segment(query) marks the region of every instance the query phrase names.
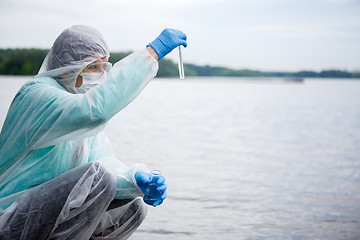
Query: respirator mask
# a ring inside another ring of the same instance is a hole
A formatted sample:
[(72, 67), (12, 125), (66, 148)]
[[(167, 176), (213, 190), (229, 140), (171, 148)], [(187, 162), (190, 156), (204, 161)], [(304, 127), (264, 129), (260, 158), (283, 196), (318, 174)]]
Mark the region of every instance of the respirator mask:
[[(82, 85), (78, 88), (77, 89), (80, 93), (84, 93), (92, 88), (96, 87), (98, 85), (103, 82), (107, 80), (108, 73), (111, 69), (112, 66), (110, 62), (94, 62), (96, 63), (89, 64), (80, 74), (82, 77)], [(83, 71), (85, 70), (86, 72)]]

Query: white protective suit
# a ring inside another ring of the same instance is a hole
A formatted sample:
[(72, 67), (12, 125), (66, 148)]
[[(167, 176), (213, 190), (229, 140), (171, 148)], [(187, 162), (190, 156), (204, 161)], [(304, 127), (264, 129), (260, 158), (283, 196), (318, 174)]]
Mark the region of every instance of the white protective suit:
[[(87, 204), (90, 195), (102, 180), (109, 179), (115, 181), (114, 188), (109, 199), (115, 198), (125, 202), (143, 195), (134, 178), (134, 173), (138, 171), (147, 171), (145, 165), (135, 164), (129, 168), (114, 157), (108, 140), (102, 131), (109, 120), (132, 101), (157, 73), (158, 63), (145, 49), (137, 51), (115, 64), (109, 73), (107, 80), (81, 95), (75, 86), (77, 76), (87, 65), (101, 58), (109, 56), (108, 48), (100, 33), (91, 27), (81, 26), (73, 26), (65, 31), (59, 36), (50, 50), (37, 76), (25, 83), (16, 95), (10, 107), (0, 135), (0, 239), (7, 239), (14, 230), (7, 227), (12, 216), (19, 212), (16, 208), (33, 196), (39, 195), (39, 188), (42, 192), (40, 203), (30, 203), (36, 207), (29, 211), (41, 211), (47, 208), (42, 205), (48, 200), (58, 198), (44, 192), (57, 186), (56, 179), (67, 173), (66, 180), (76, 175), (73, 184), (64, 183), (68, 191), (58, 218), (54, 220), (50, 232), (44, 239), (89, 239), (98, 224), (97, 232), (107, 227), (129, 209), (128, 205), (134, 205), (134, 200), (126, 205), (122, 204), (112, 218), (108, 213), (115, 210), (117, 206), (103, 214), (98, 214), (92, 222), (92, 228), (65, 229), (59, 230), (62, 222), (69, 218), (73, 218), (72, 209), (77, 208), (75, 215), (80, 216), (101, 194), (91, 197), (92, 201)], [(39, 227), (36, 222), (26, 222), (25, 228), (34, 228)], [(23, 234), (21, 239), (32, 239)], [(52, 194), (59, 194), (62, 192), (52, 190)], [(100, 207), (105, 211), (109, 204)], [(76, 171), (70, 176), (69, 170)], [(108, 239), (127, 239), (126, 238), (105, 238)], [(93, 179), (86, 184), (88, 179)], [(138, 200), (135, 205), (139, 205)]]

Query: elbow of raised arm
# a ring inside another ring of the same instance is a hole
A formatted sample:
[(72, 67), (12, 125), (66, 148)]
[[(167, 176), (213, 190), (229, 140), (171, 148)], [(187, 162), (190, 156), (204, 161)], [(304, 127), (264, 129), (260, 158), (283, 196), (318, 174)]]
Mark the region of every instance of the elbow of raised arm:
[(97, 117), (95, 122), (93, 122), (97, 124), (95, 125), (99, 125), (106, 124), (109, 119), (107, 117), (103, 116), (98, 116), (100, 117)]

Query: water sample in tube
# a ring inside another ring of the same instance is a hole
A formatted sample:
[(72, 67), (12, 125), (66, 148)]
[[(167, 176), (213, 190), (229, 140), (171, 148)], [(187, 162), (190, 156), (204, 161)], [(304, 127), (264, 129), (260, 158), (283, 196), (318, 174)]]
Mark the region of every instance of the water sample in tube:
[(179, 62), (178, 60), (179, 73), (180, 79), (184, 79), (185, 78), (184, 71), (183, 63), (182, 54), (181, 46), (178, 47), (179, 55)]
[[(149, 193), (156, 193), (156, 189), (159, 185), (156, 183), (150, 183), (147, 188), (144, 196), (144, 200), (149, 201), (154, 201), (159, 200), (162, 194), (163, 193), (159, 192), (154, 196), (155, 195), (150, 196)], [(160, 170), (151, 170), (152, 178), (156, 176), (160, 176), (161, 174)]]

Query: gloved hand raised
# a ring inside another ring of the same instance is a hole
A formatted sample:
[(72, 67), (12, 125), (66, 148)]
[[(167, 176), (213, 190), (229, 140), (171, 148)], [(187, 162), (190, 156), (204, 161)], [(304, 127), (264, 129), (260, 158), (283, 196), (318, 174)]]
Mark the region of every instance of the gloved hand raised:
[(149, 205), (151, 205), (155, 207), (161, 204), (167, 196), (167, 191), (166, 193), (167, 186), (165, 183), (165, 177), (161, 176), (162, 175), (155, 176), (149, 173), (138, 171), (140, 172), (136, 172), (134, 176), (138, 186), (145, 195), (143, 198), (145, 203)]
[(166, 28), (168, 29), (163, 30), (161, 34), (153, 41), (146, 46), (151, 46), (157, 54), (160, 60), (166, 55), (172, 51), (175, 48), (181, 45), (182, 45), (187, 48), (187, 44), (186, 40), (187, 38), (186, 34), (179, 30)]

